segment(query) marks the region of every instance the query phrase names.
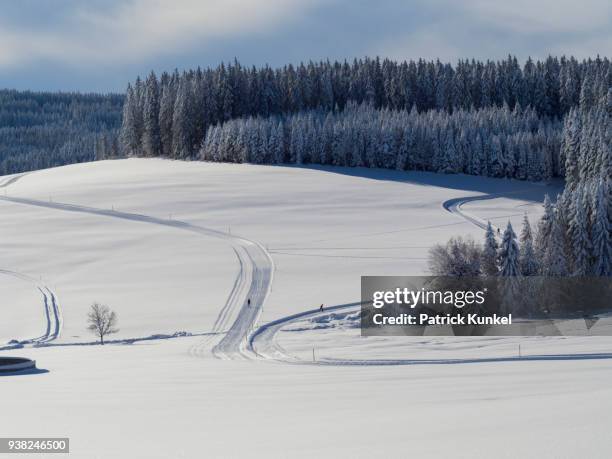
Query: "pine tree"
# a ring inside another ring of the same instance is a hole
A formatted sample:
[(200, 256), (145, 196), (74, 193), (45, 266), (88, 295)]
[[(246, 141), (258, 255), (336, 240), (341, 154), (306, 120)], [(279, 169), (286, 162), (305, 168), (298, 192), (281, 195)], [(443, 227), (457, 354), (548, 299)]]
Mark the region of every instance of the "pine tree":
[(491, 138), (490, 151), (490, 155), (489, 159), (488, 164), (489, 175), (493, 177), (502, 177), (504, 174), (504, 168), (503, 153), (501, 143), (499, 136), (495, 135)]
[(494, 231), (490, 222), (488, 222), (485, 237), (484, 248), (482, 254), (481, 266), (483, 274), (487, 276), (493, 276), (497, 275), (499, 271), (497, 263), (498, 249), (498, 245)]
[(162, 92), (160, 102), (159, 116), (160, 140), (162, 155), (167, 157), (171, 157), (173, 153), (173, 116), (176, 93), (176, 78), (172, 77), (162, 88)]
[(143, 129), (142, 146), (144, 156), (153, 157), (161, 155), (161, 145), (159, 119), (159, 94), (157, 78), (152, 71), (146, 81), (145, 86), (143, 120)]
[(303, 128), (302, 124), (299, 119), (295, 119), (291, 127), (289, 152), (290, 162), (294, 164), (302, 164), (302, 161), (304, 149), (304, 135)]
[(609, 190), (610, 184), (602, 178), (598, 180), (594, 189), (593, 204), (592, 231), (593, 255), (594, 259), (593, 274), (597, 276), (612, 276), (612, 228), (610, 224), (612, 217), (609, 212), (611, 208), (609, 197)]
[(510, 222), (508, 222), (506, 230), (504, 232), (501, 243), (499, 253), (500, 276), (508, 277), (513, 276), (520, 276), (519, 253), (519, 248), (514, 231)]
[(279, 164), (283, 162), (282, 147), (282, 129), (281, 125), (273, 122), (271, 127), (268, 147), (269, 149), (269, 153), (271, 156), (270, 164)]
[(542, 267), (544, 256), (550, 236), (554, 219), (554, 207), (548, 195), (545, 195), (544, 202), (544, 213), (539, 222), (536, 236), (535, 245), (536, 255), (538, 260), (538, 264)]
[(590, 68), (588, 68), (582, 82), (579, 101), (581, 110), (586, 111), (593, 107), (594, 101), (594, 97), (593, 90), (594, 92), (593, 83), (593, 77)]
[(126, 92), (126, 100), (123, 109), (123, 118), (121, 132), (121, 137), (122, 143), (126, 149), (128, 155), (135, 155), (139, 153), (141, 145), (141, 140), (138, 135), (137, 118), (137, 111), (138, 109), (136, 97), (132, 87), (129, 83)]
[(189, 80), (182, 78), (179, 83), (175, 102), (173, 110), (172, 133), (172, 157), (176, 159), (186, 159), (190, 157), (192, 152), (191, 137), (191, 132), (192, 121), (190, 107), (190, 88)]
[(575, 276), (587, 276), (591, 271), (590, 267), (592, 247), (589, 233), (588, 202), (585, 186), (581, 186), (575, 190), (572, 196), (571, 209), (571, 217), (568, 223), (568, 234), (571, 244), (572, 258), (571, 262), (572, 266), (572, 274)]
[(457, 153), (454, 142), (453, 138), (453, 134), (451, 129), (447, 129), (447, 132), (445, 136), (445, 144), (442, 152), (441, 153), (442, 158), (439, 172), (446, 173), (455, 173), (455, 162), (457, 159)]
[(568, 272), (567, 261), (567, 257), (565, 251), (565, 236), (561, 220), (559, 213), (555, 211), (548, 239), (545, 244), (545, 248), (541, 265), (541, 271), (544, 276), (553, 277), (558, 277), (567, 276)]
[(532, 230), (526, 214), (523, 220), (523, 225), (520, 237), (520, 252), (519, 257), (520, 271), (523, 276), (535, 276), (538, 272), (538, 264), (533, 242)]
[(580, 136), (579, 119), (576, 111), (572, 110), (567, 116), (565, 121), (563, 139), (563, 149), (562, 153), (565, 158), (565, 177), (566, 185), (569, 190), (573, 190), (576, 186), (579, 180), (579, 174), (578, 159), (580, 152)]

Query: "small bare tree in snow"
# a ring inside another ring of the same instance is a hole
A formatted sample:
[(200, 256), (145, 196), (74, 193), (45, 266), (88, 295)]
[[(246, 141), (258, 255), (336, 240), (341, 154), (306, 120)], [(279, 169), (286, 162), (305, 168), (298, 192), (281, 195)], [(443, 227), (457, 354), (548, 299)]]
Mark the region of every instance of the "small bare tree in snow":
[(444, 245), (437, 244), (430, 249), (429, 254), (429, 264), (430, 272), (435, 276), (466, 277), (478, 277), (481, 273), (481, 268), (482, 248), (470, 238), (462, 238), (461, 236), (452, 238)]
[(100, 344), (104, 345), (104, 336), (115, 333), (119, 331), (116, 327), (118, 319), (116, 313), (107, 306), (95, 303), (91, 305), (88, 315), (88, 329), (93, 333), (100, 337)]

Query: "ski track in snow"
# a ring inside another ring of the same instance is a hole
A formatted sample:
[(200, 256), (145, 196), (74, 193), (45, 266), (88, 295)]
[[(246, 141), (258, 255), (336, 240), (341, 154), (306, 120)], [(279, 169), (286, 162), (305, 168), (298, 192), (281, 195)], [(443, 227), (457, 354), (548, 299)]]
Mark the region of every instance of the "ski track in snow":
[(319, 309), (309, 310), (272, 321), (258, 328), (251, 336), (249, 340), (249, 350), (262, 360), (279, 362), (300, 365), (356, 366), (424, 365), (459, 364), (504, 362), (566, 360), (612, 360), (612, 353), (546, 354), (537, 355), (471, 358), (425, 359), (351, 359), (319, 358), (315, 360), (305, 360), (288, 353), (277, 341), (277, 334), (289, 325), (306, 320), (311, 320), (328, 316), (339, 311), (358, 311), (360, 302), (327, 307), (322, 313)]
[[(30, 283), (39, 291), (42, 297), (45, 320), (45, 330), (43, 334), (38, 337), (22, 340), (15, 344), (10, 344), (0, 347), (0, 351), (5, 350), (23, 347), (27, 345), (40, 345), (54, 341), (60, 336), (63, 322), (60, 306), (56, 295), (51, 289), (44, 285), (35, 278), (22, 273), (17, 272), (6, 269), (0, 269), (0, 274), (17, 278)], [(5, 188), (18, 180), (28, 173), (26, 173), (5, 177), (0, 183), (0, 188)]]
[[(449, 359), (433, 360), (397, 359), (358, 360), (340, 359), (323, 359), (315, 361), (301, 359), (287, 353), (277, 341), (276, 336), (282, 329), (293, 323), (328, 316), (336, 311), (358, 309), (361, 303), (355, 302), (327, 307), (323, 312), (318, 309), (310, 310), (295, 314), (272, 321), (258, 328), (248, 339), (248, 350), (255, 354), (258, 358), (294, 364), (341, 365), (404, 365), (446, 363), (464, 363), (482, 361), (491, 361), (491, 359), (472, 359), (468, 360), (462, 359)], [(487, 222), (464, 211), (462, 205), (469, 202), (491, 199), (502, 196), (504, 194), (486, 194), (467, 197), (453, 198), (443, 202), (442, 206), (445, 210), (458, 216), (482, 229), (486, 229)], [(495, 232), (499, 230), (494, 227)]]
[[(274, 264), (271, 256), (261, 244), (244, 238), (220, 231), (177, 220), (164, 219), (145, 215), (57, 202), (50, 202), (4, 195), (0, 196), (1, 200), (14, 203), (64, 211), (116, 218), (137, 222), (160, 225), (221, 239), (231, 244), (238, 259), (239, 269), (237, 278), (227, 300), (215, 322), (213, 329), (202, 341), (191, 348), (190, 354), (196, 356), (202, 355), (210, 346), (212, 340), (218, 335), (222, 333), (235, 315), (234, 321), (221, 340), (213, 347), (212, 352), (219, 359), (247, 359), (252, 355), (246, 352), (247, 335), (253, 329), (261, 313), (265, 301), (270, 291), (273, 277)], [(23, 176), (10, 177), (0, 184), (0, 187), (6, 187)], [(47, 289), (50, 294), (50, 301), (56, 306), (54, 295)]]
[[(324, 311), (317, 309), (309, 310), (275, 320), (261, 326), (251, 334), (248, 340), (248, 350), (255, 354), (259, 359), (292, 364), (342, 366), (370, 366), (458, 364), (525, 361), (548, 360), (612, 359), (612, 353), (554, 354), (549, 354), (509, 357), (495, 357), (448, 359), (347, 359), (325, 358), (314, 360), (305, 360), (287, 353), (283, 347), (278, 343), (277, 334), (288, 325), (306, 320), (311, 320), (328, 316), (339, 311), (358, 311), (361, 303), (357, 302), (326, 307)], [(482, 229), (486, 229), (487, 221), (463, 211), (462, 205), (470, 202), (497, 198), (510, 194), (515, 194), (521, 191), (517, 192), (471, 196), (450, 199), (441, 203), (444, 209), (464, 219)], [(494, 229), (497, 233), (497, 227), (493, 226)]]
[[(486, 230), (487, 226), (487, 222), (479, 217), (469, 214), (462, 209), (462, 206), (467, 203), (477, 201), (492, 199), (500, 196), (496, 195), (478, 195), (480, 196), (464, 197), (450, 199), (442, 203), (444, 209), (453, 214), (457, 215), (480, 228)], [(499, 228), (492, 225), (494, 230), (498, 232)]]
[(43, 285), (36, 279), (30, 276), (20, 273), (5, 269), (0, 269), (0, 275), (5, 275), (17, 278), (33, 284), (40, 293), (42, 298), (45, 320), (45, 330), (40, 336), (23, 340), (18, 340), (18, 342), (13, 344), (9, 344), (0, 347), (0, 351), (29, 346), (34, 346), (41, 345), (52, 342), (60, 336), (63, 322), (62, 318), (61, 311), (57, 297), (47, 286)]

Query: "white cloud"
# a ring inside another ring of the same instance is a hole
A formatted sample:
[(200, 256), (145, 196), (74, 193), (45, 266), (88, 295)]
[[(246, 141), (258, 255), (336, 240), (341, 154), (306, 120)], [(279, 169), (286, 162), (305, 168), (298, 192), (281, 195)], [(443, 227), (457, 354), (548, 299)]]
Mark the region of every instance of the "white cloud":
[[(255, 35), (273, 33), (281, 26), (304, 23), (321, 16), (311, 15), (313, 9), (323, 3), (341, 5), (318, 12), (333, 15), (324, 19), (326, 24), (338, 25), (330, 30), (330, 40), (345, 41), (347, 37), (355, 37), (347, 44), (348, 54), (367, 52), (398, 58), (433, 57), (452, 61), (460, 57), (499, 58), (511, 53), (523, 57), (527, 56), (542, 57), (549, 53), (573, 53), (579, 57), (598, 53), (608, 55), (612, 38), (612, 2), (608, 0), (517, 0), (509, 1), (477, 0), (391, 0), (354, 5), (353, 0), (120, 0), (112, 3), (102, 2), (73, 2), (78, 5), (56, 15), (46, 23), (39, 20), (36, 28), (32, 24), (11, 22), (5, 17), (0, 17), (0, 70), (44, 61), (116, 72), (121, 64), (151, 62), (160, 57), (198, 52), (202, 49), (222, 48), (226, 39), (256, 40)], [(359, 29), (370, 25), (372, 20), (380, 20), (380, 33), (375, 37), (359, 34)], [(309, 40), (304, 34), (292, 36), (289, 27), (284, 27), (280, 39), (290, 44), (292, 40)], [(406, 13), (405, 24), (398, 28), (396, 18), (387, 15), (397, 14), (404, 6)], [(328, 49), (316, 49), (311, 53), (324, 56)], [(301, 47), (309, 52), (307, 44)]]
[(574, 55), (579, 58), (599, 54), (608, 56), (612, 39), (612, 3), (608, 0), (584, 0), (579, 3), (566, 0), (515, 0), (511, 2), (484, 0), (428, 0), (427, 7), (431, 14), (427, 24), (412, 23), (405, 33), (382, 37), (378, 43), (371, 43), (370, 53), (401, 59), (412, 59), (420, 57), (435, 58), (452, 62), (459, 58), (503, 58), (510, 54), (523, 58), (530, 56), (537, 58), (545, 57), (549, 54)]
[(47, 59), (76, 65), (80, 63), (118, 63), (135, 59), (144, 59), (164, 53), (174, 52), (200, 44), (205, 47), (213, 39), (228, 37), (237, 37), (245, 34), (265, 31), (281, 23), (297, 18), (317, 2), (310, 0), (133, 0), (115, 6), (106, 11), (96, 10), (83, 6), (70, 12), (61, 24), (34, 31), (26, 26), (0, 25), (0, 66), (7, 67), (42, 59)]
[(467, 15), (482, 23), (487, 23), (505, 29), (523, 33), (566, 32), (585, 32), (597, 28), (610, 25), (612, 10), (612, 3), (608, 0), (523, 0), (501, 1), (479, 0), (466, 0), (460, 3), (454, 3), (455, 7), (461, 7)]

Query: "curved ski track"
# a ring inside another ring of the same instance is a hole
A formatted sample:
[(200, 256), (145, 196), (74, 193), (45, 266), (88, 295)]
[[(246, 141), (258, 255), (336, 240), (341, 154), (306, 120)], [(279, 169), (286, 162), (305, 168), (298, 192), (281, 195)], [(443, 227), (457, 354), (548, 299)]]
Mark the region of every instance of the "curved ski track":
[[(0, 269), (0, 274), (14, 277), (30, 283), (35, 286), (42, 296), (45, 321), (45, 332), (39, 337), (22, 340), (17, 344), (10, 344), (0, 347), (0, 351), (28, 345), (38, 345), (51, 342), (59, 337), (62, 329), (63, 321), (60, 306), (55, 293), (48, 287), (42, 284), (35, 278), (27, 275), (6, 269)], [(5, 188), (18, 180), (28, 173), (23, 173), (6, 177), (0, 182), (0, 188)]]
[[(292, 364), (342, 366), (370, 366), (458, 364), (519, 361), (550, 360), (612, 359), (612, 353), (556, 354), (533, 355), (518, 357), (493, 357), (454, 359), (347, 359), (323, 358), (315, 361), (301, 359), (286, 352), (276, 339), (276, 335), (284, 328), (290, 324), (310, 319), (327, 316), (342, 311), (352, 312), (361, 304), (357, 302), (328, 307), (322, 312), (318, 309), (309, 310), (275, 320), (263, 325), (251, 334), (248, 342), (250, 350), (261, 359)], [(461, 205), (474, 201), (492, 199), (506, 194), (492, 195), (484, 195), (456, 198), (450, 199), (442, 203), (442, 207), (449, 212), (457, 215), (480, 228), (486, 229), (487, 222), (462, 210)]]
[(32, 345), (34, 346), (52, 342), (59, 337), (62, 329), (63, 321), (59, 304), (57, 297), (47, 286), (43, 285), (36, 279), (30, 276), (20, 273), (5, 269), (0, 269), (0, 275), (5, 275), (17, 278), (33, 284), (40, 293), (42, 297), (45, 321), (45, 329), (41, 336), (18, 341), (18, 343), (10, 344), (0, 347), (0, 351)]
[[(273, 276), (274, 264), (270, 255), (263, 246), (256, 242), (220, 231), (177, 220), (164, 219), (145, 215), (57, 202), (50, 202), (11, 196), (0, 196), (0, 200), (26, 205), (64, 211), (116, 218), (132, 221), (165, 226), (221, 239), (231, 244), (239, 262), (239, 272), (233, 288), (213, 327), (213, 333), (222, 333), (235, 314), (235, 319), (228, 331), (218, 344), (213, 349), (213, 353), (216, 357), (225, 359), (238, 358), (247, 358), (245, 337), (253, 327), (259, 316), (270, 290)], [(200, 354), (210, 340), (206, 339), (189, 351), (196, 356)], [(12, 177), (1, 186), (5, 186), (17, 180), (20, 176)], [(249, 297), (252, 302), (248, 304)]]

